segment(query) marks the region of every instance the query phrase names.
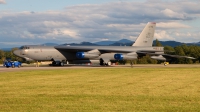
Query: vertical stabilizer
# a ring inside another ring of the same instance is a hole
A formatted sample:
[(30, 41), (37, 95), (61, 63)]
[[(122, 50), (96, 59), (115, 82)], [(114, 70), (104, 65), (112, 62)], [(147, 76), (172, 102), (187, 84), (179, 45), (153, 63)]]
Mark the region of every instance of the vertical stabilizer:
[(139, 36), (136, 40), (134, 44), (131, 46), (152, 46), (153, 42), (154, 35), (156, 24), (155, 22), (148, 22), (147, 24)]

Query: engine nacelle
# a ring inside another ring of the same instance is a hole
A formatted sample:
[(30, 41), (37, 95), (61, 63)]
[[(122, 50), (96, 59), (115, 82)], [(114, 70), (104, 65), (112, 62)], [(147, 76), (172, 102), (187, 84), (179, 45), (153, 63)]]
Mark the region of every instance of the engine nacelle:
[(97, 58), (99, 57), (99, 54), (95, 54), (84, 52), (77, 52), (76, 55), (77, 58), (82, 59), (86, 58), (86, 59), (90, 58), (88, 59)]
[(151, 56), (151, 59), (159, 60), (164, 61), (168, 60), (161, 55), (158, 56)]
[(132, 60), (137, 59), (137, 56), (132, 55), (120, 54), (115, 54), (114, 57), (116, 60)]

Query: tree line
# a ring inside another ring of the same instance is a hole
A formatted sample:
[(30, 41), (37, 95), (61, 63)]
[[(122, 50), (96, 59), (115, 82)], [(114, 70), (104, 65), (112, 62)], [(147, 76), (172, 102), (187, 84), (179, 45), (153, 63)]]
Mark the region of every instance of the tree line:
[[(165, 53), (168, 54), (174, 55), (189, 56), (196, 58), (195, 60), (188, 59), (182, 58), (173, 58), (168, 62), (171, 64), (187, 64), (200, 63), (200, 46), (192, 45), (189, 46), (185, 44), (182, 44), (184, 45), (173, 47), (169, 46), (165, 46), (164, 49)], [(14, 48), (10, 51), (6, 51), (0, 50), (0, 64), (2, 64), (7, 58), (11, 58), (9, 59), (18, 61), (22, 62), (25, 62), (25, 60), (23, 60), (23, 58), (16, 56), (13, 53), (14, 49), (15, 50), (19, 48)], [(151, 59), (149, 55), (148, 55), (136, 60), (134, 60), (133, 63), (136, 64), (156, 64), (163, 63), (163, 61), (159, 61), (157, 60)], [(156, 38), (156, 41), (154, 45), (152, 46), (162, 46), (158, 40)], [(120, 61), (121, 64), (131, 62), (129, 61)]]
[(22, 58), (15, 55), (14, 55), (13, 51), (17, 50), (19, 48), (14, 48), (10, 51), (6, 51), (0, 50), (0, 64), (2, 64), (6, 59), (10, 59), (14, 61), (17, 61), (24, 62), (26, 61)]

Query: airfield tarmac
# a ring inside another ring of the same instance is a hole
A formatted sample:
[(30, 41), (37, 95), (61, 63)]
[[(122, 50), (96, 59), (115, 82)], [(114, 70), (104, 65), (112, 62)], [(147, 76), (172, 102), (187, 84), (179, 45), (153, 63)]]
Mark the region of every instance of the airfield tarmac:
[(88, 69), (101, 68), (111, 68), (115, 69), (120, 68), (200, 68), (200, 64), (170, 64), (166, 66), (165, 66), (161, 64), (137, 64), (132, 66), (128, 65), (119, 65), (107, 66), (91, 65), (66, 65), (61, 67), (57, 66), (42, 66), (38, 67), (32, 66), (25, 66), (18, 68), (19, 67), (13, 68), (8, 68), (1, 66), (0, 67), (0, 72), (11, 72), (16, 71), (33, 70), (44, 70), (61, 69), (79, 69), (84, 68)]

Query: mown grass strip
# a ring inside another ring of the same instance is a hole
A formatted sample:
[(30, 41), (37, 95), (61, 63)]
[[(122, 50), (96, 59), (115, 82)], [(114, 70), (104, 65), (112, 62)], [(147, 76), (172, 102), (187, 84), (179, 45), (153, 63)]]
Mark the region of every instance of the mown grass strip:
[(151, 68), (125, 68), (111, 69), (105, 68), (107, 69), (77, 69), (55, 70), (43, 70), (12, 72), (5, 72), (0, 74), (0, 111), (131, 111), (129, 112), (136, 111), (200, 111), (200, 81), (199, 68), (157, 68), (159, 69)]

